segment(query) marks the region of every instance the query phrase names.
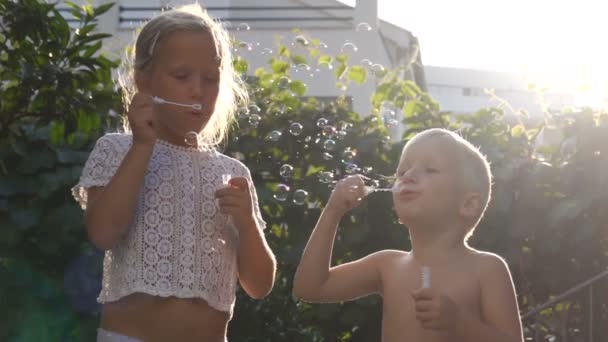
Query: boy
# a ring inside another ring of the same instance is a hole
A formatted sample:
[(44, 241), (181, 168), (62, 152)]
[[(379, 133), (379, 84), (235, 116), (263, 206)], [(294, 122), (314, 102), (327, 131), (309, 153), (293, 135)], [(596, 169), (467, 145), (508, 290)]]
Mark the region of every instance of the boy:
[[(522, 331), (514, 288), (508, 268), (504, 261), (496, 255), (475, 250), (468, 246), (466, 241), (482, 217), (490, 198), (491, 172), (487, 161), (474, 146), (456, 134), (442, 129), (431, 129), (418, 134), (404, 146), (396, 174), (397, 191), (393, 192), (394, 207), (399, 220), (409, 229), (412, 251), (383, 250), (346, 264), (330, 267), (333, 242), (341, 217), (355, 206), (367, 194), (361, 176), (352, 176), (339, 181), (323, 211), (306, 247), (294, 279), (294, 295), (304, 300), (314, 302), (336, 302), (350, 300), (373, 294), (380, 294), (383, 298), (382, 342), (464, 341), (523, 342)], [(432, 274), (432, 285), (430, 279), (429, 269)]]

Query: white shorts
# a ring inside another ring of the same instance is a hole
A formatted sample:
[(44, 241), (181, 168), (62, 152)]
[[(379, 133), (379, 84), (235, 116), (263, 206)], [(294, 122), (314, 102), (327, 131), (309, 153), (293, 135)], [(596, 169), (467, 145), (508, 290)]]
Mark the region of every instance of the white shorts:
[(143, 342), (143, 341), (137, 338), (130, 337), (122, 334), (106, 330), (99, 328), (97, 331), (97, 342)]

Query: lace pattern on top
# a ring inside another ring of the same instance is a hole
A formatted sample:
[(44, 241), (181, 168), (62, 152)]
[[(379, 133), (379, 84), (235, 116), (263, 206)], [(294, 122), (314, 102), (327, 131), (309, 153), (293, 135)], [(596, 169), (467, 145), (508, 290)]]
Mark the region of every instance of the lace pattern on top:
[[(113, 249), (106, 251), (103, 264), (103, 282), (98, 301), (102, 303), (114, 301), (135, 292), (142, 292), (157, 296), (196, 297), (205, 299), (211, 306), (219, 310), (231, 313), (234, 305), (237, 276), (237, 264), (238, 232), (227, 215), (221, 213), (214, 197), (215, 191), (222, 186), (222, 174), (248, 178), (256, 218), (261, 229), (266, 228), (258, 206), (256, 193), (249, 171), (241, 162), (212, 150), (201, 150), (182, 148), (159, 140), (154, 148), (142, 188), (133, 222), (126, 236)], [(132, 140), (132, 135), (113, 133), (99, 139), (84, 167), (79, 183), (72, 189), (72, 193), (84, 210), (87, 204), (87, 187), (106, 185), (112, 178), (130, 147)]]

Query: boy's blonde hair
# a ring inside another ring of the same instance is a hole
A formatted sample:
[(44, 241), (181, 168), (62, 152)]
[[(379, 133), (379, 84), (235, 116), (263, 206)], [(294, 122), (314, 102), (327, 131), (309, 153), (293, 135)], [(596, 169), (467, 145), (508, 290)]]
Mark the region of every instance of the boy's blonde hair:
[(438, 128), (433, 128), (421, 132), (415, 135), (404, 147), (403, 153), (408, 146), (421, 140), (434, 139), (441, 139), (449, 144), (456, 158), (459, 175), (466, 191), (472, 191), (481, 194), (481, 206), (477, 216), (471, 226), (465, 233), (465, 242), (473, 233), (475, 228), (483, 217), (491, 198), (492, 174), (489, 162), (479, 149), (459, 135), (449, 130)]
[(215, 106), (215, 110), (208, 123), (200, 135), (200, 143), (205, 146), (216, 146), (223, 141), (227, 134), (239, 105), (246, 105), (249, 99), (246, 86), (233, 67), (230, 36), (220, 22), (216, 21), (197, 3), (163, 12), (146, 23), (139, 33), (134, 46), (127, 48), (126, 57), (123, 61), (119, 73), (118, 82), (123, 91), (123, 99), (127, 111), (131, 100), (137, 89), (134, 79), (135, 73), (144, 71), (152, 65), (159, 48), (170, 34), (177, 31), (195, 31), (208, 32), (213, 38), (220, 62), (220, 79), (219, 92)]

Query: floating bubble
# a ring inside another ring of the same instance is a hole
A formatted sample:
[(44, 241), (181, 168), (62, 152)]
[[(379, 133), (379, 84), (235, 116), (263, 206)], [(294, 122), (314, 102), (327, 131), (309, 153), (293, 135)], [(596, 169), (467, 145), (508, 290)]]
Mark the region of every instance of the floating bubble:
[(273, 54), (273, 50), (269, 48), (263, 48), (260, 54), (263, 55), (269, 55)]
[(320, 172), (319, 176), (319, 180), (321, 183), (328, 184), (333, 182), (334, 176), (333, 172)]
[(289, 178), (293, 176), (294, 169), (293, 166), (292, 166), (288, 164), (285, 164), (280, 167), (280, 175), (285, 178)]
[(349, 122), (341, 122), (340, 126), (340, 130), (343, 130), (347, 132), (351, 131), (353, 127), (353, 124)]
[(249, 123), (251, 126), (256, 127), (258, 126), (261, 119), (261, 118), (259, 115), (255, 114), (251, 114), (249, 117)]
[(307, 46), (309, 45), (309, 41), (303, 36), (299, 35), (294, 38), (293, 43), (292, 45), (296, 45)]
[(269, 132), (266, 138), (268, 141), (277, 142), (279, 141), (283, 133), (277, 130), (272, 130), (274, 131)]
[(327, 151), (331, 151), (335, 149), (336, 143), (334, 140), (330, 139), (327, 139), (323, 144), (323, 148)]
[(323, 127), (322, 132), (323, 135), (330, 138), (336, 135), (336, 129), (335, 127), (330, 125), (327, 125)]
[(311, 136), (306, 136), (308, 137), (305, 137), (304, 141), (308, 143), (309, 142), (313, 139), (312, 138)]
[(248, 107), (249, 114), (259, 114), (261, 111), (260, 107), (254, 104), (253, 104)]
[(324, 49), (328, 48), (328, 45), (325, 43), (321, 41), (320, 43), (319, 41), (319, 48), (323, 48)]
[(357, 165), (353, 163), (348, 163), (345, 167), (345, 172), (350, 175), (355, 174), (357, 173), (359, 169)]
[(333, 155), (327, 152), (324, 152), (323, 154), (323, 158), (326, 160), (332, 160), (334, 158)]
[(243, 22), (238, 24), (236, 30), (239, 31), (249, 31), (251, 29), (249, 25), (249, 24)]
[(337, 130), (336, 137), (338, 140), (342, 140), (346, 137), (347, 133), (347, 132), (343, 130), (339, 130), (338, 132)]
[(371, 69), (373, 65), (373, 62), (369, 59), (365, 59), (367, 58), (363, 59), (360, 62), (361, 65), (368, 69)]
[(302, 63), (298, 64), (297, 64), (295, 68), (296, 68), (296, 72), (305, 72), (310, 71), (311, 67), (308, 64)]
[(390, 127), (394, 126), (398, 124), (398, 122), (396, 119), (396, 112), (393, 105), (384, 105), (381, 110), (381, 115), (386, 126)]
[(317, 126), (318, 128), (322, 128), (324, 127), (328, 124), (328, 120), (324, 118), (320, 118), (320, 120), (319, 118), (317, 122)]
[(197, 132), (192, 131), (185, 133), (184, 139), (185, 143), (190, 146), (197, 146), (198, 144), (199, 136)]
[(358, 51), (358, 47), (353, 43), (351, 42), (348, 42), (344, 43), (341, 49), (341, 53), (350, 54), (354, 53)]
[(354, 158), (356, 155), (356, 151), (352, 150), (349, 148), (348, 148), (342, 152), (342, 160), (345, 162), (349, 162), (354, 159)]
[(296, 123), (292, 123), (289, 128), (289, 132), (294, 136), (298, 136), (302, 133), (303, 129), (303, 128), (302, 124), (295, 122)]
[(369, 166), (362, 168), (362, 173), (367, 176), (371, 174), (373, 170), (373, 167)]
[(240, 109), (239, 107), (238, 114), (239, 118), (243, 119), (246, 118), (250, 115), (250, 112), (248, 108), (246, 107), (241, 107)]
[(278, 79), (277, 84), (279, 88), (279, 89), (283, 90), (287, 88), (291, 82), (291, 81), (287, 76), (283, 76)]
[(318, 63), (318, 68), (314, 71), (318, 73), (324, 71), (319, 68), (324, 68), (330, 70), (332, 70), (333, 69), (333, 65), (329, 62), (325, 61)]
[(275, 193), (273, 196), (276, 200), (281, 201), (285, 201), (287, 198), (290, 188), (289, 186), (283, 184), (279, 184)]
[(356, 27), (356, 31), (361, 32), (365, 32), (372, 31), (372, 29), (371, 25), (365, 22), (360, 22)]
[(295, 191), (293, 195), (293, 203), (297, 205), (301, 205), (305, 204), (308, 194), (308, 192), (302, 189), (299, 189)]
[(386, 70), (383, 65), (379, 64), (373, 64), (371, 68), (372, 72), (373, 73), (375, 77), (380, 78), (384, 77), (385, 73), (386, 75)]
[(252, 51), (253, 49), (253, 45), (250, 43), (244, 41), (240, 41), (237, 46), (238, 46), (239, 49), (247, 51)]

